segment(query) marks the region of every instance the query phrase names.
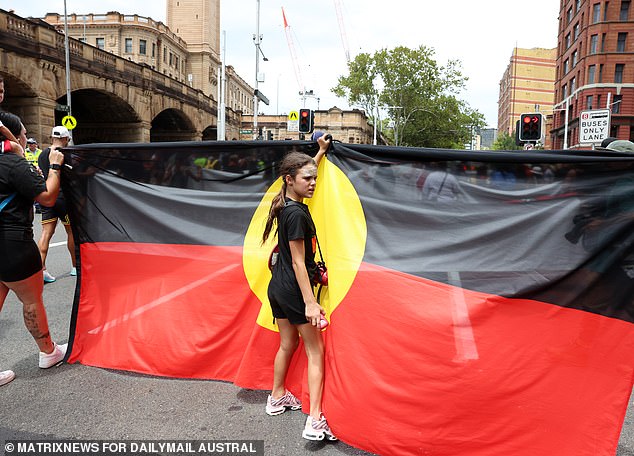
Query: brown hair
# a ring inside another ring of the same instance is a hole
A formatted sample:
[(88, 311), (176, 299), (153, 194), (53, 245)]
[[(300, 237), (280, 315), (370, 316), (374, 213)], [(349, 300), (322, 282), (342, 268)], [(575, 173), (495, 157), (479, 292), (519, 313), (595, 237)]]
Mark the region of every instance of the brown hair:
[[(273, 199), (271, 204), (262, 239), (262, 243), (266, 242), (269, 236), (274, 224), (277, 225), (277, 221), (280, 213), (285, 204), (286, 188), (286, 176), (289, 175), (294, 179), (297, 174), (298, 170), (308, 164), (315, 164), (313, 158), (306, 154), (298, 152), (291, 152), (282, 159), (279, 169), (279, 174), (282, 178), (282, 187), (279, 193)], [(274, 232), (277, 233), (278, 226)]]

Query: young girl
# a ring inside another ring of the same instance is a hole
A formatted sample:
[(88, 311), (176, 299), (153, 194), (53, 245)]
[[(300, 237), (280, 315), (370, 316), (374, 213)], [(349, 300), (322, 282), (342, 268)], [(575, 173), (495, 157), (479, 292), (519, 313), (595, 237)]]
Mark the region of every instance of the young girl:
[(310, 411), (302, 436), (310, 440), (336, 440), (321, 411), (324, 374), (324, 344), (319, 327), (321, 316), (325, 311), (316, 300), (310, 280), (316, 268), (315, 259), (315, 227), (308, 208), (303, 202), (303, 198), (311, 198), (314, 194), (317, 175), (317, 165), (328, 149), (331, 140), (321, 136), (318, 140), (320, 148), (314, 160), (304, 153), (292, 152), (285, 156), (280, 165), (280, 174), (283, 179), (282, 190), (273, 200), (263, 235), (263, 242), (267, 240), (274, 224), (277, 224), (279, 255), (273, 270), (268, 290), (268, 297), (279, 329), (280, 345), (274, 361), (274, 376), (273, 389), (267, 400), (266, 413), (272, 416), (283, 413), (287, 408), (297, 410), (301, 408), (301, 402), (290, 392), (286, 390), (285, 381), (291, 359), (298, 346), (300, 334), (303, 339), (308, 360), (308, 387), (310, 399)]

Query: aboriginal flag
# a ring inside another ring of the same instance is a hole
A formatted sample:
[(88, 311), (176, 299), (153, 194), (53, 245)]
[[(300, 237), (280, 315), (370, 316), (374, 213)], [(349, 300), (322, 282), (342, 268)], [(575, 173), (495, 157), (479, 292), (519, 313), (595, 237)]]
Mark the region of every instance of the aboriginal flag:
[[(634, 156), (600, 151), (489, 152), (381, 147), (336, 143), (320, 166), (317, 189), (309, 204), (329, 273), (329, 284), (320, 295), (331, 324), (323, 333), (326, 343), (326, 374), (323, 407), (334, 433), (347, 443), (378, 454), (481, 455), (614, 455), (634, 379)], [(163, 376), (227, 380), (246, 388), (269, 389), (272, 383), (272, 364), (279, 340), (266, 296), (270, 273), (266, 265), (274, 240), (260, 244), (270, 200), (280, 189), (276, 166), (288, 151), (316, 152), (316, 143), (295, 141), (91, 145), (74, 147), (65, 152), (73, 170), (64, 169), (64, 184), (80, 254), (80, 273), (73, 311), (70, 362)], [(305, 356), (300, 348), (292, 364), (288, 387), (305, 399)]]

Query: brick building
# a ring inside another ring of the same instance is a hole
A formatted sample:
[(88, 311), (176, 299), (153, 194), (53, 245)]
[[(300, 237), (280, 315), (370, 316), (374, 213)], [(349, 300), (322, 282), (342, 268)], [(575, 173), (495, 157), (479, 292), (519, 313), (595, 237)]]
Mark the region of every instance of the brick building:
[(568, 114), (567, 145), (573, 148), (582, 147), (579, 143), (579, 116), (582, 111), (609, 108), (611, 112), (611, 124), (610, 135), (622, 139), (634, 140), (634, 13), (629, 0), (561, 0), (560, 8), (555, 93), (555, 109), (550, 135), (555, 149), (563, 149), (566, 117), (566, 109)]
[(498, 132), (506, 132), (511, 136), (522, 113), (530, 113), (540, 111), (547, 113), (551, 111), (554, 103), (554, 93), (556, 49), (549, 49), (537, 48), (529, 49), (515, 48), (512, 55), (508, 66), (500, 82), (498, 106)]

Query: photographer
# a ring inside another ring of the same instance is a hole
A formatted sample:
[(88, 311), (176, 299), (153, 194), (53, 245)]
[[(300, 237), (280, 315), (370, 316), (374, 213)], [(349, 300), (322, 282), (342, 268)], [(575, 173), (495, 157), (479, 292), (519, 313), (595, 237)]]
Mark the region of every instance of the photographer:
[[(43, 205), (53, 205), (59, 192), (61, 166), (63, 162), (63, 154), (56, 150), (51, 151), (51, 171), (46, 181), (24, 157), (24, 148), (26, 144), (26, 131), (19, 117), (5, 112), (0, 112), (0, 122), (7, 127), (18, 140), (17, 144), (0, 137), (3, 152), (0, 157), (0, 247), (0, 311), (10, 289), (22, 303), (25, 325), (33, 337), (39, 349), (39, 368), (48, 368), (58, 364), (64, 359), (67, 345), (58, 345), (51, 340), (42, 296), (43, 288), (42, 263), (38, 248), (33, 239), (33, 199)], [(11, 371), (2, 371), (0, 375), (0, 386), (9, 383), (16, 375)]]

